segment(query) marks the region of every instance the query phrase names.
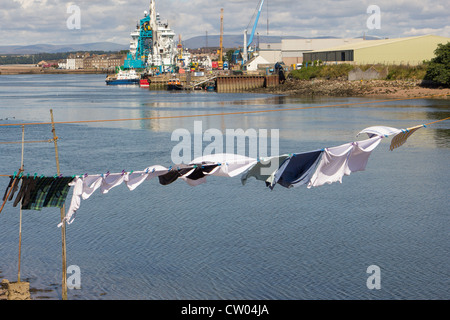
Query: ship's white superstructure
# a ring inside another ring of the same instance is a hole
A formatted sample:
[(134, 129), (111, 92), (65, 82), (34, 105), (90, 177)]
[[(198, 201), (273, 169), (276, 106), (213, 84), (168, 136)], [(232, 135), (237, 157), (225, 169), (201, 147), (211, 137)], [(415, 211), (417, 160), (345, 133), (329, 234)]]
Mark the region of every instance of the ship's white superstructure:
[[(131, 32), (130, 49), (131, 56), (136, 60), (142, 59), (145, 55), (145, 59), (140, 63), (144, 64), (150, 73), (156, 73), (172, 72), (175, 67), (177, 59), (177, 49), (175, 43), (175, 33), (169, 26), (168, 22), (162, 22), (159, 15), (156, 11), (154, 0), (150, 0), (149, 12), (145, 11), (144, 16), (145, 20), (141, 20), (141, 25), (138, 23), (135, 30)], [(145, 40), (142, 35), (143, 28), (147, 28), (144, 30), (151, 30), (151, 36), (147, 34)], [(142, 47), (147, 48), (144, 55), (142, 49)], [(144, 27), (142, 21), (146, 21)]]
[(149, 65), (160, 68), (162, 72), (170, 72), (174, 67), (176, 63), (177, 53), (177, 49), (175, 43), (175, 33), (169, 26), (168, 22), (162, 22), (158, 13), (155, 13), (155, 20), (156, 29), (154, 29), (154, 34), (153, 49), (151, 55), (149, 55), (148, 62)]

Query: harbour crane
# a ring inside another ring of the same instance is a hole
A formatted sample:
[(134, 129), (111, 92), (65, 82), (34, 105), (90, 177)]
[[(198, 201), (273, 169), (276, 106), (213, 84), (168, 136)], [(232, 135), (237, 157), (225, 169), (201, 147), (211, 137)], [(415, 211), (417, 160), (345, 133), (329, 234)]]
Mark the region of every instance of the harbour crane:
[(260, 17), (264, 2), (264, 0), (260, 0), (257, 13), (253, 27), (250, 37), (247, 42), (247, 28), (244, 32), (244, 38), (243, 57), (243, 63), (245, 63), (248, 59), (248, 53), (251, 49), (250, 47), (253, 41), (257, 25)]
[(221, 15), (220, 34), (220, 41), (219, 58), (218, 62), (219, 66), (219, 69), (223, 69), (223, 13), (224, 9), (222, 7), (221, 11)]

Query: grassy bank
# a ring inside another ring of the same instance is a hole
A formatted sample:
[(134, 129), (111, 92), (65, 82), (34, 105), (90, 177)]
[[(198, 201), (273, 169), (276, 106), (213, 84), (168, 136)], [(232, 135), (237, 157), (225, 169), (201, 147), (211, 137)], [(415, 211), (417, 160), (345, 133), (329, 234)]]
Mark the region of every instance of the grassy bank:
[(314, 65), (295, 70), (289, 73), (289, 77), (293, 79), (302, 80), (322, 79), (331, 80), (347, 79), (350, 72), (358, 68), (365, 71), (371, 68), (375, 70), (381, 74), (380, 80), (423, 80), (427, 71), (428, 64), (422, 64), (417, 66), (395, 65), (361, 65), (339, 64), (333, 65)]

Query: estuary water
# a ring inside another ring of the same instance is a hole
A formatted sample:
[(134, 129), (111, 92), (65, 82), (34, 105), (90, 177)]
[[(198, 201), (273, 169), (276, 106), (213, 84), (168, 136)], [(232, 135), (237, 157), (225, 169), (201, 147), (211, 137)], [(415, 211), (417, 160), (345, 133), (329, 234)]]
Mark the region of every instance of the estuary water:
[[(131, 192), (123, 184), (104, 194), (98, 192), (82, 203), (74, 222), (67, 226), (67, 265), (79, 266), (81, 273), (81, 289), (68, 291), (68, 300), (103, 299), (139, 300), (196, 299), (253, 299), (257, 300), (350, 299), (450, 299), (450, 211), (448, 205), (449, 190), (450, 122), (445, 120), (414, 132), (403, 147), (389, 151), (390, 138), (384, 139), (371, 155), (366, 170), (344, 177), (343, 182), (310, 189), (303, 187), (287, 189), (277, 185), (272, 191), (261, 181), (250, 179), (244, 187), (239, 178), (209, 177), (207, 183), (193, 188), (180, 180), (166, 186), (160, 185), (157, 179), (147, 181)], [(160, 119), (56, 125), (61, 172), (65, 175), (143, 170), (152, 165), (172, 166), (171, 151), (180, 142), (170, 140), (175, 129), (194, 130), (194, 121), (200, 121), (203, 131), (210, 129), (279, 129), (279, 154), (302, 152), (330, 147), (365, 138), (355, 136), (364, 128), (377, 125), (405, 128), (450, 117), (450, 100), (424, 99), (363, 104), (347, 104), (378, 100), (363, 98), (299, 98), (258, 94), (219, 94), (212, 92), (179, 92), (151, 91), (137, 87), (105, 86), (104, 75), (18, 75), (0, 77), (0, 124), (49, 122), (51, 108), (57, 121), (66, 121), (169, 117)], [(22, 232), (21, 278), (33, 288), (32, 299), (61, 299), (61, 232), (57, 225), (60, 219), (59, 209), (47, 208), (40, 211), (23, 211)], [(19, 209), (8, 202), (0, 216), (0, 277), (15, 281), (17, 277), (19, 226)], [(1, 144), (22, 140), (22, 126), (0, 127), (0, 174), (11, 175), (20, 167), (21, 144)], [(56, 173), (54, 143), (25, 144), (24, 155), (25, 173), (52, 175)], [(25, 126), (25, 141), (52, 139), (51, 125)], [(344, 104), (340, 107), (258, 113), (175, 118), (177, 116), (198, 115), (332, 105)], [(372, 265), (379, 266), (379, 289), (368, 289), (367, 282), (371, 274), (367, 270)], [(10, 178), (0, 177), (1, 193), (6, 188)], [(65, 204), (70, 204), (71, 190)]]

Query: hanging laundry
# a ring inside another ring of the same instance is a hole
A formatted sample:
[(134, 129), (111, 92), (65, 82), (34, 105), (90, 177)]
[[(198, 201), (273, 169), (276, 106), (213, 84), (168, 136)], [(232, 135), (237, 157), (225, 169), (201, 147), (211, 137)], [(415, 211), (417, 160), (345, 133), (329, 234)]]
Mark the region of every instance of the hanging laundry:
[(45, 177), (41, 178), (37, 185), (36, 191), (31, 197), (29, 203), (26, 207), (21, 209), (30, 210), (36, 210), (40, 211), (44, 205), (47, 195), (48, 195), (52, 185), (55, 181), (55, 178), (48, 177)]
[(37, 180), (35, 188), (30, 193), (29, 201), (26, 205), (22, 205), (22, 209), (25, 210), (39, 210), (41, 209), (51, 183), (54, 179), (55, 178), (43, 177), (38, 177)]
[(350, 175), (350, 173), (360, 171), (364, 171), (367, 165), (371, 153), (379, 144), (381, 142), (382, 136), (376, 136), (370, 139), (361, 141), (353, 142), (353, 148), (348, 160), (346, 175)]
[(323, 153), (323, 150), (316, 150), (316, 151), (294, 154), (283, 162), (278, 170), (275, 172), (273, 180), (268, 185), (272, 190), (277, 183), (287, 188), (295, 187), (306, 184), (310, 181), (311, 178), (314, 173), (318, 163)]
[(194, 170), (195, 170), (194, 165), (190, 165), (181, 164), (177, 165), (176, 165), (170, 170), (165, 174), (158, 177), (161, 185), (168, 185), (174, 182), (180, 177), (191, 174)]
[(57, 227), (61, 227), (64, 221), (71, 224), (75, 218), (76, 213), (81, 204), (81, 200), (87, 200), (96, 190), (100, 188), (102, 193), (106, 193), (121, 183), (125, 182), (129, 190), (133, 190), (146, 180), (168, 173), (168, 169), (162, 166), (156, 165), (146, 169), (145, 171), (138, 171), (131, 173), (124, 173), (126, 172), (101, 175), (84, 175), (80, 177), (77, 177), (68, 185), (73, 187), (72, 199), (64, 220)]
[(17, 176), (10, 176), (10, 180), (6, 189), (2, 200), (5, 201), (11, 201), (13, 198), (15, 193), (19, 188), (20, 178)]
[[(289, 158), (289, 154), (285, 154), (280, 156), (266, 157), (261, 157), (258, 162), (251, 166), (241, 177), (241, 181), (242, 185), (245, 185), (249, 177), (253, 177), (258, 180), (265, 181), (270, 184), (271, 180), (273, 179), (273, 175), (284, 161)], [(270, 170), (272, 172), (266, 172)], [(270, 182), (267, 181), (269, 178)]]
[(233, 177), (241, 174), (251, 167), (257, 163), (257, 159), (235, 154), (214, 154), (196, 158), (188, 164), (206, 165), (204, 164), (217, 164), (219, 165), (218, 169), (214, 171), (215, 172), (210, 175), (228, 177)]
[(37, 183), (37, 179), (33, 177), (34, 178), (27, 177), (23, 177), (22, 180), (22, 184), (20, 189), (13, 204), (14, 207), (16, 207), (20, 201), (22, 208), (28, 204), (30, 199), (31, 193), (35, 190)]
[[(380, 142), (382, 137), (380, 136), (376, 136), (367, 140), (350, 143), (335, 147), (325, 149), (321, 159), (318, 164), (315, 172), (311, 178), (307, 186), (308, 188), (320, 186), (337, 182), (342, 183), (342, 179), (344, 175), (348, 175), (352, 172), (360, 171), (364, 170), (367, 163), (368, 158), (373, 150)], [(354, 154), (352, 154), (355, 148), (358, 148)]]
[(6, 201), (6, 200), (8, 196), (8, 192), (12, 186), (14, 180), (13, 176), (10, 176), (10, 180), (5, 191), (4, 196), (3, 195), (2, 201)]
[(43, 204), (43, 207), (53, 207), (62, 208), (65, 203), (70, 187), (69, 183), (74, 179), (71, 177), (59, 177), (55, 178), (50, 188)]
[(419, 126), (414, 127), (403, 130), (392, 138), (390, 147), (390, 151), (391, 151), (403, 145), (410, 136), (419, 129), (423, 127), (423, 125), (419, 125)]
[(197, 186), (201, 184), (206, 183), (206, 176), (211, 175), (219, 169), (219, 165), (217, 164), (201, 165), (194, 165), (194, 170), (180, 177), (180, 178), (186, 182), (191, 186)]
[(374, 126), (366, 128), (357, 134), (358, 137), (361, 134), (365, 133), (371, 138), (375, 136), (388, 136), (396, 134), (397, 134), (402, 131), (401, 130), (396, 128), (384, 126)]

